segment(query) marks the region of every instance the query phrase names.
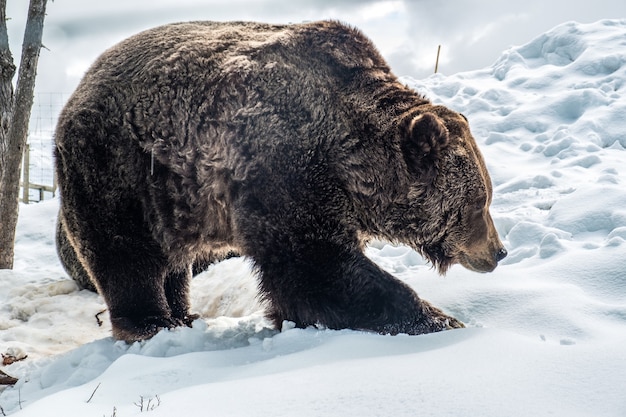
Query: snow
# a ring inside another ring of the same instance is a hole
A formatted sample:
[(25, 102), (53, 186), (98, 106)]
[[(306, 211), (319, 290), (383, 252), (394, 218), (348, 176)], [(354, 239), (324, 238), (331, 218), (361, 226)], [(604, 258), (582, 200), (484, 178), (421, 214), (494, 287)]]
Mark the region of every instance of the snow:
[(1, 369), (21, 380), (0, 394), (2, 412), (18, 416), (131, 416), (149, 412), (151, 416), (314, 416), (323, 415), (346, 416), (626, 416), (626, 167), (626, 100), (623, 95), (626, 78), (626, 20), (609, 20), (588, 24), (565, 23), (521, 46), (509, 48), (490, 68), (448, 76), (435, 75), (421, 81), (405, 78), (405, 82), (439, 102), (465, 114), (488, 163), (494, 185), (493, 219), (510, 254), (492, 274), (475, 274), (456, 265), (443, 279), (412, 250), (375, 241), (367, 250), (368, 256), (413, 287), (424, 298), (465, 322), (468, 328), (421, 336), (383, 336), (348, 330), (295, 329), (286, 322), (281, 332), (268, 327), (255, 293), (256, 281), (246, 260), (234, 258), (213, 266), (192, 281), (192, 306), (203, 317), (191, 327), (161, 332), (149, 341), (130, 345), (112, 340), (106, 312), (100, 315), (101, 327), (95, 316), (106, 308), (100, 296), (79, 289), (66, 276), (55, 255), (53, 235), (58, 199), (21, 207), (14, 271), (0, 271), (0, 351), (23, 359)]

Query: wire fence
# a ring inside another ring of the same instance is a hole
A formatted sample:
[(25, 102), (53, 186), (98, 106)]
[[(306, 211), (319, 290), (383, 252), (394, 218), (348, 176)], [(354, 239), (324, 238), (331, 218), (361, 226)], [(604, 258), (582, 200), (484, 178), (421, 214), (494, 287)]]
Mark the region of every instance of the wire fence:
[(58, 117), (65, 103), (70, 95), (66, 93), (36, 93), (32, 109), (27, 144), (24, 155), (20, 195), (23, 203), (37, 202), (54, 196), (56, 192), (56, 182), (54, 172), (53, 149), (53, 136)]

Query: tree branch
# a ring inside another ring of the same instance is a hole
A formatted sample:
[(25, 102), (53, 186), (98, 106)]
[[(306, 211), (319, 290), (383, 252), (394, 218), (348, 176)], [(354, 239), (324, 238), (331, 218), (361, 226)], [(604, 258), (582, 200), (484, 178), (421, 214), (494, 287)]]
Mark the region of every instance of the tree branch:
[(13, 104), (13, 89), (12, 82), (15, 72), (15, 67), (10, 49), (6, 21), (6, 4), (7, 0), (0, 0), (0, 170), (0, 179), (4, 170), (6, 153), (7, 149), (7, 137), (9, 129)]
[(22, 152), (26, 141), (32, 104), (33, 100), (37, 65), (40, 51), (42, 45), (43, 27), (47, 0), (31, 0), (27, 19), (22, 48), (22, 53), (16, 87), (13, 116), (9, 132), (9, 146), (13, 149), (18, 149)]
[(7, 0), (0, 0), (0, 49), (5, 50), (9, 50), (8, 35), (6, 23), (7, 18), (6, 15), (6, 8)]

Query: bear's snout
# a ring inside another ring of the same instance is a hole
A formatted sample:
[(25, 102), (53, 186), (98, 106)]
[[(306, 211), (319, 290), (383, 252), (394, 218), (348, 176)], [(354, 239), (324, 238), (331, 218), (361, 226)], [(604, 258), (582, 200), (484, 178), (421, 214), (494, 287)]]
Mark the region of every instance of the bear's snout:
[(483, 242), (484, 244), (475, 245), (472, 247), (462, 251), (457, 258), (459, 263), (464, 267), (472, 271), (484, 273), (491, 272), (497, 267), (499, 262), (503, 260), (509, 253), (497, 237), (494, 240), (490, 239)]
[(469, 229), (469, 238), (467, 243), (457, 246), (458, 250), (458, 254), (455, 258), (461, 265), (470, 270), (477, 272), (492, 272), (498, 265), (508, 254), (508, 252), (501, 241), (488, 210), (484, 210), (480, 216), (476, 216)]

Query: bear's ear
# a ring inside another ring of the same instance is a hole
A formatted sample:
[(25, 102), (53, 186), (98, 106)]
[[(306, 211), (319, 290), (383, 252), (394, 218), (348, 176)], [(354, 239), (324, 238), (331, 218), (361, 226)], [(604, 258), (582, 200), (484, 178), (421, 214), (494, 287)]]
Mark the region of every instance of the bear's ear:
[(424, 174), (429, 173), (434, 174), (437, 168), (441, 151), (447, 147), (449, 140), (449, 135), (448, 130), (444, 124), (443, 120), (433, 113), (428, 112), (416, 116), (408, 123), (407, 130), (402, 144), (404, 156), (409, 170)]

